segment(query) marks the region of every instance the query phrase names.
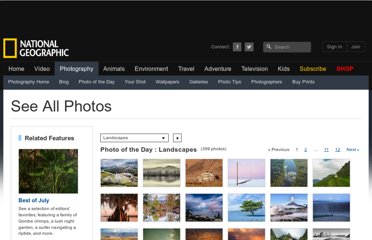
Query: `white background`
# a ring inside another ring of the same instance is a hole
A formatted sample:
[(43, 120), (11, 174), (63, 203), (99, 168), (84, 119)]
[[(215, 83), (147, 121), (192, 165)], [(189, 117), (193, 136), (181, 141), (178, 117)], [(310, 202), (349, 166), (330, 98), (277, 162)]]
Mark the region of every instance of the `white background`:
[[(79, 140), (73, 148), (79, 148), (79, 193), (75, 201), (71, 201), (71, 206), (82, 207), (79, 225), (84, 231), (73, 239), (81, 238), (88, 239), (91, 231), (94, 240), (100, 239), (100, 228), (139, 228), (139, 239), (142, 239), (142, 228), (181, 228), (181, 239), (185, 238), (185, 228), (223, 228), (226, 240), (228, 227), (257, 228), (266, 228), (266, 239), (270, 236), (270, 228), (308, 228), (310, 240), (313, 228), (351, 228), (352, 239), (364, 239), (369, 230), (364, 226), (366, 208), (368, 201), (368, 90), (348, 90), (271, 90), (196, 90), (154, 91), (148, 90), (120, 91), (114, 90), (86, 91), (17, 91), (5, 90), (4, 95), (4, 139), (10, 139), (4, 142), (4, 206), (3, 223), (4, 229), (4, 239), (19, 239), (16, 233), (18, 188), (17, 152), (19, 148), (56, 148), (53, 144), (17, 142), (18, 131), (27, 132), (58, 133), (62, 130), (65, 135), (74, 134)], [(100, 193), (139, 193), (139, 223), (100, 223)], [(312, 223), (312, 193), (351, 193), (351, 223)], [(185, 222), (185, 193), (224, 193), (224, 223), (195, 223)], [(174, 158), (181, 159), (181, 188), (142, 188), (142, 162), (143, 158)], [(312, 162), (313, 158), (348, 158), (351, 162), (351, 188), (312, 188)], [(142, 206), (142, 193), (181, 193), (181, 223), (143, 223)], [(14, 113), (10, 111), (11, 101), (16, 99), (27, 103), (35, 102), (42, 106), (46, 100), (78, 100), (82, 102), (110, 102), (113, 110), (109, 113), (77, 113), (73, 112), (45, 113)], [(104, 158), (139, 159), (139, 188), (100, 188), (100, 160)], [(235, 188), (227, 187), (227, 159), (242, 159), (257, 158), (266, 159), (266, 188)], [(185, 188), (185, 159), (198, 158), (224, 159), (223, 187), (207, 188)], [(266, 222), (246, 223), (228, 222), (228, 193), (266, 193)], [(308, 159), (308, 188), (270, 188), (270, 159), (282, 159), (295, 158)], [(308, 211), (308, 222), (270, 222), (270, 193), (307, 193), (309, 206)], [(172, 133), (183, 133), (183, 143), (143, 144), (103, 144), (99, 142), (101, 132), (132, 133), (169, 133), (172, 141)], [(199, 151), (195, 153), (184, 154), (170, 153), (103, 153), (99, 151), (101, 146), (196, 147)], [(200, 147), (227, 147), (227, 152), (201, 152)], [(291, 152), (267, 152), (272, 147), (290, 148)], [(53, 201), (67, 202), (67, 196), (53, 196)], [(346, 152), (344, 148), (358, 148), (360, 152)], [(333, 152), (336, 147), (340, 147), (342, 151), (338, 153)], [(326, 146), (331, 150), (328, 154), (323, 151)], [(57, 148), (69, 148), (66, 143)], [(308, 152), (304, 153), (303, 148), (308, 148)], [(68, 238), (61, 235), (58, 239)], [(44, 128), (32, 128), (38, 126)]]

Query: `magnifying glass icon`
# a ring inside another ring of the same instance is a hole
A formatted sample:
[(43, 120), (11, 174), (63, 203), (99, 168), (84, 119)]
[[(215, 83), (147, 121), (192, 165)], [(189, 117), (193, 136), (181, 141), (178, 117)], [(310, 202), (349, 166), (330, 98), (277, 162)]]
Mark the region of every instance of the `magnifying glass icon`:
[(266, 48), (271, 50), (272, 49), (270, 44), (266, 44)]

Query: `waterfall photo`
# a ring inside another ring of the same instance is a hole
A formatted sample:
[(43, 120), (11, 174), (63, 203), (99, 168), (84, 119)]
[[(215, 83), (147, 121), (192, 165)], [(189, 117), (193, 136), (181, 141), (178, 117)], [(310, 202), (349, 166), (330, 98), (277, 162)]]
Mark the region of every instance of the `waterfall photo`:
[(350, 221), (350, 194), (313, 194), (313, 221), (316, 222), (322, 221), (323, 222), (346, 222)]

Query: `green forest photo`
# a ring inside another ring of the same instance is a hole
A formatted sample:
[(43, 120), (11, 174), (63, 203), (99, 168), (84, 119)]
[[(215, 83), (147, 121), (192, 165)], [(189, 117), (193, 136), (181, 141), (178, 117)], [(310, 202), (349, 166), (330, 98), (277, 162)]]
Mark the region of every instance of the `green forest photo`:
[(78, 193), (78, 149), (19, 149), (19, 193)]
[(271, 159), (271, 187), (307, 187), (307, 159)]

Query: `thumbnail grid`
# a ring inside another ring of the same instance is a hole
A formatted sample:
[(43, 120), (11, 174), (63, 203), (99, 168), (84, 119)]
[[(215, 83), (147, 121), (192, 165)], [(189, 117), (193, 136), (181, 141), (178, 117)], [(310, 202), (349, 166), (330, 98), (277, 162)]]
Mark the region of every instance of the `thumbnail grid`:
[[(309, 238), (316, 239), (350, 239), (350, 159), (224, 159), (101, 159), (101, 239), (136, 240), (140, 234), (146, 240), (177, 240), (184, 236), (186, 240), (211, 239), (276, 239), (280, 240), (289, 239), (304, 240)], [(111, 226), (110, 222), (135, 222), (142, 228), (134, 228)], [(310, 228), (309, 223), (322, 222), (322, 228)], [(338, 228), (334, 228), (336, 222), (347, 223)], [(274, 223), (285, 223), (278, 228)], [(162, 223), (153, 228), (151, 223)], [(302, 227), (293, 226), (296, 221)], [(185, 225), (185, 223), (195, 223), (198, 225)]]

